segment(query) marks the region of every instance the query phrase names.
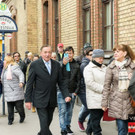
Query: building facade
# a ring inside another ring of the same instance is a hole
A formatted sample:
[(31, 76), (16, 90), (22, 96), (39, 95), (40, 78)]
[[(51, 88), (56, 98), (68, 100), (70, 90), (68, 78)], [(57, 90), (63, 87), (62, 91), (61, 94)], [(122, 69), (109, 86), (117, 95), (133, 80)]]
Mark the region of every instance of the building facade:
[(74, 47), (76, 56), (80, 54), (84, 43), (89, 42), (95, 48), (100, 48), (104, 49), (106, 53), (105, 57), (109, 59), (112, 54), (112, 49), (114, 45), (121, 44), (127, 44), (131, 46), (135, 50), (135, 5), (135, 0), (3, 0), (7, 4), (12, 14), (12, 17), (16, 22), (18, 26), (18, 32), (12, 34), (12, 39), (6, 39), (6, 52), (10, 52), (19, 51), (23, 57), (26, 50), (28, 50), (34, 53), (39, 53), (41, 45), (50, 44), (55, 52), (57, 48), (57, 44), (60, 42), (63, 43), (65, 47), (70, 45)]

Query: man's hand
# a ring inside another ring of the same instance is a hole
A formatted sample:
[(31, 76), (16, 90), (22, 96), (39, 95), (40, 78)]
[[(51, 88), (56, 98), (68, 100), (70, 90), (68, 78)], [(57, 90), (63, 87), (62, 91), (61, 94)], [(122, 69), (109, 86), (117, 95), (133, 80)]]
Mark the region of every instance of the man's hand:
[(31, 102), (26, 102), (25, 105), (28, 110), (31, 110), (32, 104), (31, 106)]
[(19, 87), (22, 88), (23, 87), (23, 83), (19, 83)]
[(66, 97), (65, 100), (65, 102), (70, 102), (71, 100), (71, 98), (70, 97)]
[(132, 77), (132, 73), (129, 73), (128, 76), (128, 77), (130, 81)]
[(65, 65), (69, 62), (69, 58), (65, 57), (63, 59), (63, 64)]
[(107, 107), (102, 107), (102, 110), (105, 111), (107, 110)]

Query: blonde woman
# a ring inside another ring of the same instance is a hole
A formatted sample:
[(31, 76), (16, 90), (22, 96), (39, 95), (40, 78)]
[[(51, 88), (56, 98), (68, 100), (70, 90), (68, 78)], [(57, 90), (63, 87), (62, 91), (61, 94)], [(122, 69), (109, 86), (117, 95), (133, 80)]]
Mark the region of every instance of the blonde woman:
[(26, 55), (28, 55), (28, 59), (31, 61), (33, 61), (33, 57), (34, 57), (32, 53), (33, 52), (30, 52)]
[(11, 125), (13, 124), (14, 116), (14, 108), (15, 106), (20, 116), (20, 121), (18, 122), (22, 123), (23, 122), (25, 118), (24, 105), (24, 93), (23, 89), (24, 79), (24, 75), (20, 68), (19, 69), (19, 65), (16, 64), (11, 56), (6, 56), (4, 60), (4, 69), (3, 69), (1, 78), (3, 86), (4, 97), (6, 102), (7, 102), (8, 112), (8, 124)]

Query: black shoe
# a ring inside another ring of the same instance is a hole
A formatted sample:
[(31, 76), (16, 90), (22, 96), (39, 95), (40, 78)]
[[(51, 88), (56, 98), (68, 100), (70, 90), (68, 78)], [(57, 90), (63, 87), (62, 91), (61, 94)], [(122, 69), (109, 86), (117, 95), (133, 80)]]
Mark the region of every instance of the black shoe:
[(39, 131), (37, 135), (41, 135), (41, 133)]
[(20, 118), (20, 121), (18, 122), (23, 123), (25, 118)]
[(70, 129), (70, 125), (68, 125), (66, 126), (67, 130), (66, 130), (68, 134), (69, 135), (73, 135), (74, 134), (72, 130)]
[(14, 122), (10, 121), (9, 120), (8, 125), (12, 125), (13, 123)]
[(63, 130), (65, 131), (61, 131), (61, 135), (67, 135), (67, 131)]

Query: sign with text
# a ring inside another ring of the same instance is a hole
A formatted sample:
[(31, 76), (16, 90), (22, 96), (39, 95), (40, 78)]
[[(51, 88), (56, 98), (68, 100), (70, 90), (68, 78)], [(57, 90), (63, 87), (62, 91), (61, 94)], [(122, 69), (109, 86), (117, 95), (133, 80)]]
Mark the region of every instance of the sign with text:
[(8, 7), (5, 3), (0, 3), (0, 16), (4, 15), (7, 16), (11, 17), (11, 14)]
[(8, 33), (17, 32), (18, 30), (18, 28), (15, 21), (11, 18), (7, 16), (0, 16), (0, 33), (5, 32), (3, 33)]
[(128, 135), (135, 135), (135, 114), (129, 114), (128, 119)]

